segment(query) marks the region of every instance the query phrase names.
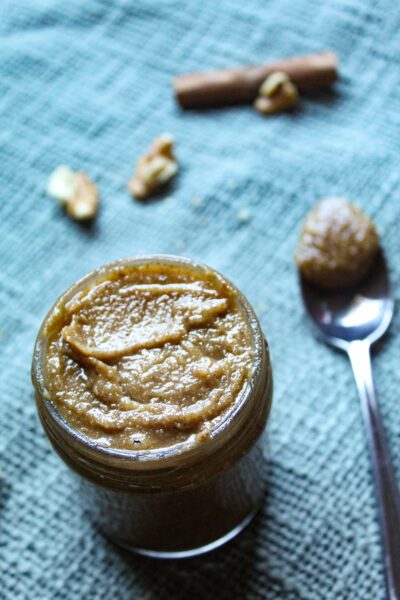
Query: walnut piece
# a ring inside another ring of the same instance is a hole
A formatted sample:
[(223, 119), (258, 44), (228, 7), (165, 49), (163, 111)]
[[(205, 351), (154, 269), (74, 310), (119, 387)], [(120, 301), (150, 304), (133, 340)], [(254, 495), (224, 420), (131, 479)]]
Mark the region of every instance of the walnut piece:
[(144, 199), (148, 197), (159, 188), (164, 185), (174, 177), (178, 171), (178, 164), (173, 153), (174, 138), (169, 134), (162, 134), (153, 141), (148, 153), (140, 157), (136, 165), (135, 173), (128, 183), (128, 189), (131, 194), (138, 199)]
[(46, 188), (46, 193), (55, 199), (62, 205), (66, 205), (73, 198), (75, 190), (75, 174), (68, 166), (60, 165), (52, 172), (48, 180)]
[(67, 213), (73, 218), (77, 220), (88, 220), (94, 218), (98, 211), (99, 197), (98, 189), (85, 173), (81, 171), (76, 172), (72, 171), (69, 167), (62, 165), (54, 170), (49, 178), (46, 189), (47, 194), (57, 200), (61, 205), (65, 206)]
[(281, 72), (274, 72), (260, 86), (258, 98), (254, 101), (254, 107), (261, 113), (265, 115), (275, 114), (275, 113), (286, 110), (294, 106), (298, 99), (298, 92), (297, 87), (293, 84), (285, 73)]
[(75, 173), (75, 192), (73, 197), (67, 204), (66, 208), (69, 215), (77, 220), (85, 220), (92, 219), (97, 213), (99, 200), (99, 196), (97, 188), (84, 172), (79, 171)]

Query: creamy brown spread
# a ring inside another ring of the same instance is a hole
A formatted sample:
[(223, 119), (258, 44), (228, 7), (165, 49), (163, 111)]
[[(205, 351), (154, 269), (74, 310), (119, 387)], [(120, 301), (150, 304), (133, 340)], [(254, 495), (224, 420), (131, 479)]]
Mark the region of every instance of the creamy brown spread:
[(73, 427), (102, 445), (115, 448), (137, 450), (166, 447), (189, 441), (195, 444), (203, 441), (230, 411), (251, 374), (253, 357), (251, 332), (244, 314), (237, 301), (237, 293), (228, 282), (211, 270), (200, 272), (185, 267), (154, 263), (119, 267), (74, 296), (51, 316), (47, 329), (49, 340), (45, 361), (50, 393), (60, 412)]
[(319, 202), (308, 214), (304, 222), (295, 258), (297, 264), (303, 275), (311, 282), (323, 288), (330, 289), (352, 286), (361, 280), (371, 266), (379, 246), (379, 239), (373, 222), (359, 207), (352, 204), (344, 198), (328, 198)]

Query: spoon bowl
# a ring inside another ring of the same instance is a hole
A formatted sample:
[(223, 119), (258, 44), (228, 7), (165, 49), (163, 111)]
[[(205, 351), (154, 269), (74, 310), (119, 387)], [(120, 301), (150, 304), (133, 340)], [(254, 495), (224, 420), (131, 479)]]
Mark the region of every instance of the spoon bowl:
[(301, 289), (303, 300), (312, 323), (318, 334), (329, 344), (347, 351), (349, 343), (358, 340), (367, 340), (371, 345), (384, 335), (392, 319), (394, 304), (390, 294), (390, 287), (388, 273), (383, 253), (379, 252), (367, 277), (354, 287), (340, 291), (328, 291), (322, 290), (309, 283), (305, 278), (301, 277)]

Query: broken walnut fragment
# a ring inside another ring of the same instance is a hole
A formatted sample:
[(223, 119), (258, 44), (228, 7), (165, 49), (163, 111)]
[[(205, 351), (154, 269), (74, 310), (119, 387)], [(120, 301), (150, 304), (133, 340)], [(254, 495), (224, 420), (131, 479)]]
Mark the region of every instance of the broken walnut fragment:
[(85, 173), (81, 171), (76, 172), (72, 171), (69, 167), (62, 165), (54, 170), (49, 178), (46, 189), (47, 194), (57, 200), (61, 205), (65, 206), (67, 213), (73, 218), (77, 220), (88, 220), (94, 218), (98, 211), (99, 197), (98, 189)]
[(167, 183), (175, 176), (178, 171), (178, 164), (173, 153), (174, 138), (169, 134), (163, 134), (154, 139), (148, 153), (140, 157), (136, 165), (135, 173), (128, 183), (128, 189), (131, 194), (138, 199), (144, 199), (152, 195), (154, 192)]
[(75, 192), (73, 197), (67, 204), (67, 213), (76, 220), (86, 220), (91, 219), (96, 215), (98, 208), (99, 196), (97, 188), (84, 172), (79, 171), (75, 173)]
[(261, 113), (265, 115), (274, 114), (292, 108), (296, 103), (298, 99), (298, 92), (297, 87), (293, 84), (285, 73), (281, 72), (274, 72), (260, 86), (258, 98), (254, 101), (254, 107)]

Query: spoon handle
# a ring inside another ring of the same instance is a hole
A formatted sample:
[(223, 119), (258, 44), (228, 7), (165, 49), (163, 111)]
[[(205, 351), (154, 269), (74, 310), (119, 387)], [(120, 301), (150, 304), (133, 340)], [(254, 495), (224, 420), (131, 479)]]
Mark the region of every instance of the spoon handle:
[(367, 433), (368, 443), (372, 464), (372, 469), (378, 503), (378, 510), (382, 536), (387, 588), (389, 600), (400, 600), (400, 495), (381, 418), (376, 400), (372, 375), (370, 352), (370, 344), (367, 340), (351, 342), (347, 350), (350, 359), (361, 401), (363, 415)]

